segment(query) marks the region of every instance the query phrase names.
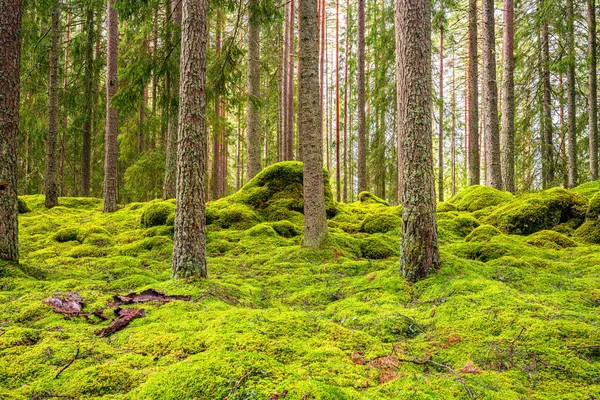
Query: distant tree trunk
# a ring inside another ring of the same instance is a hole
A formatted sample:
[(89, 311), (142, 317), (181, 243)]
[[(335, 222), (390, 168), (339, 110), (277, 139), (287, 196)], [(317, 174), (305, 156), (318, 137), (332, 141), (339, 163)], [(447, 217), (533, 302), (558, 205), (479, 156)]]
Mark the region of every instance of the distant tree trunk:
[[(214, 97), (215, 123), (212, 128), (212, 166), (211, 173), (212, 177), (211, 184), (211, 199), (215, 200), (220, 198), (221, 186), (221, 171), (222, 163), (221, 159), (222, 153), (222, 140), (221, 142), (222, 132), (221, 127), (223, 123), (221, 97), (218, 90)], [(222, 19), (221, 12), (218, 10), (216, 18), (215, 47), (216, 55), (221, 52)]]
[(544, 0), (540, 0), (540, 12), (542, 13), (541, 32), (541, 55), (543, 95), (543, 111), (542, 128), (543, 134), (542, 141), (543, 145), (542, 154), (542, 185), (545, 190), (552, 186), (554, 179), (553, 134), (551, 109), (552, 105), (551, 92), (550, 71), (549, 67), (550, 61), (548, 24), (547, 13), (545, 6)]
[(87, 28), (87, 34), (85, 52), (84, 89), (84, 117), (82, 133), (81, 178), (81, 194), (86, 197), (90, 196), (91, 170), (91, 145), (92, 127), (93, 103), (93, 82), (94, 78), (93, 71), (93, 67), (94, 25), (94, 16), (92, 7), (88, 7), (86, 14), (85, 30)]
[[(358, 42), (357, 67), (358, 71), (357, 86), (357, 98), (358, 108), (357, 112), (358, 124), (358, 157), (357, 161), (358, 189), (359, 192), (367, 190), (367, 173), (366, 160), (367, 148), (366, 139), (366, 118), (365, 113), (366, 109), (365, 100), (365, 0), (358, 0)], [(399, 180), (401, 175), (399, 172)]]
[(282, 74), (281, 91), (282, 95), (281, 103), (282, 125), (282, 132), (281, 145), (282, 149), (281, 154), (281, 160), (287, 160), (287, 153), (288, 123), (288, 109), (289, 111), (288, 103), (289, 99), (288, 92), (288, 78), (289, 72), (288, 68), (289, 50), (289, 41), (290, 29), (289, 22), (290, 4), (286, 0), (282, 0), (285, 8), (285, 13), (283, 25), (284, 30), (283, 37), (282, 67)]
[(343, 168), (344, 172), (343, 189), (343, 201), (348, 202), (348, 73), (349, 51), (349, 15), (350, 5), (349, 0), (346, 0), (346, 26), (345, 49), (345, 61), (344, 68), (345, 68), (344, 77), (344, 139)]
[(495, 25), (494, 10), (494, 0), (483, 0), (482, 5), (483, 27), (482, 37), (483, 45), (483, 60), (484, 66), (483, 71), (484, 109), (485, 131), (484, 129), (485, 140), (486, 184), (497, 189), (502, 189), (501, 157), (500, 150), (500, 138), (498, 122), (498, 95), (496, 75)]
[(236, 191), (239, 191), (241, 187), (241, 177), (242, 173), (241, 156), (242, 149), (241, 132), (241, 109), (238, 105), (237, 119), (237, 123), (236, 154)]
[(59, 187), (58, 183), (57, 156), (58, 118), (58, 72), (59, 68), (58, 63), (59, 54), (60, 28), (60, 1), (56, 0), (52, 8), (51, 29), (51, 44), (49, 60), (49, 79), (48, 83), (49, 87), (48, 104), (48, 129), (46, 139), (46, 156), (45, 179), (45, 206), (49, 209), (58, 205)]
[(304, 165), (303, 171), (304, 189), (304, 237), (303, 246), (311, 248), (320, 248), (326, 240), (328, 235), (325, 208), (322, 141), (321, 115), (319, 111), (319, 86), (318, 21), (317, 0), (299, 0), (299, 111), (299, 131), (303, 131), (302, 150)]
[(319, 9), (319, 15), (320, 43), (319, 41), (320, 51), (319, 55), (320, 59), (320, 104), (319, 108), (321, 113), (321, 133), (324, 129), (324, 124), (323, 117), (324, 113), (325, 89), (325, 75), (326, 67), (325, 60), (326, 50), (325, 41), (326, 17), (325, 0), (318, 0), (320, 6)]
[(514, 4), (513, 0), (504, 0), (504, 19), (503, 42), (503, 66), (502, 97), (502, 107), (501, 136), (503, 147), (502, 168), (504, 189), (512, 193), (515, 193), (514, 166), (514, 154), (515, 150), (514, 145), (514, 127), (515, 109), (514, 86)]
[(206, 70), (207, 5), (205, 0), (182, 0), (183, 16), (181, 50), (180, 97), (177, 158), (177, 205), (174, 234), (174, 246), (172, 268), (173, 278), (207, 277), (206, 254), (205, 199), (205, 173), (207, 140), (206, 125), (206, 101), (205, 92)]
[(440, 24), (439, 61), (439, 106), (438, 115), (439, 121), (438, 128), (438, 197), (440, 202), (444, 202), (444, 133), (444, 129), (443, 125), (444, 121), (444, 60), (443, 62), (444, 54), (444, 29), (443, 24)]
[(290, 8), (288, 36), (289, 43), (288, 66), (287, 97), (288, 95), (287, 106), (287, 127), (285, 144), (285, 160), (293, 160), (294, 156), (293, 152), (294, 148), (294, 71), (295, 49), (294, 20), (295, 21), (295, 0), (290, 0)]
[(451, 183), (452, 189), (452, 196), (456, 195), (456, 106), (455, 65), (455, 43), (453, 43), (452, 52), (452, 81), (451, 104), (451, 167), (452, 179)]
[(336, 133), (336, 198), (339, 203), (341, 200), (341, 168), (340, 145), (340, 76), (339, 71), (340, 67), (339, 60), (339, 0), (336, 0), (336, 39), (335, 50), (336, 54), (335, 58), (336, 72), (336, 94), (335, 98), (336, 116), (336, 127), (335, 125)]
[[(178, 119), (179, 78), (179, 67), (175, 67), (173, 71), (167, 71), (167, 95), (168, 99), (167, 114), (167, 130), (166, 157), (165, 180), (163, 190), (163, 199), (175, 198), (176, 194), (177, 149)], [(172, 57), (174, 57), (175, 65), (179, 65), (179, 57), (181, 50), (180, 41), (181, 9), (180, 0), (166, 0), (166, 6), (167, 16), (171, 15), (172, 20), (167, 22), (167, 48), (173, 48)]]
[(575, 58), (574, 14), (573, 5), (573, 0), (567, 0), (566, 5), (567, 33), (566, 37), (567, 57), (568, 63), (567, 67), (568, 117), (568, 186), (571, 189), (577, 185), (577, 159), (576, 136), (576, 101)]
[(566, 139), (565, 120), (565, 104), (563, 78), (563, 74), (561, 71), (559, 74), (559, 115), (560, 137), (560, 150), (561, 167), (562, 183), (563, 187), (568, 187), (568, 172), (566, 148), (566, 144), (567, 138)]
[(260, 28), (257, 14), (259, 5), (257, 0), (250, 0), (248, 6), (249, 10), (248, 23), (248, 67), (247, 88), (248, 92), (247, 115), (247, 147), (248, 155), (247, 160), (248, 164), (247, 173), (249, 180), (261, 171), (261, 144), (260, 111), (259, 107), (260, 95)]
[(588, 67), (589, 93), (588, 97), (589, 115), (589, 147), (590, 179), (593, 181), (598, 179), (598, 128), (597, 115), (598, 111), (597, 88), (597, 53), (596, 11), (596, 7), (595, 0), (588, 0)]
[(469, 153), (469, 185), (478, 185), (480, 182), (480, 169), (479, 136), (478, 123), (479, 118), (478, 111), (478, 52), (477, 37), (477, 0), (469, 0), (469, 8), (468, 13), (469, 17), (468, 34), (469, 39), (468, 66), (468, 85), (469, 89), (468, 114), (468, 127), (469, 133), (468, 137)]
[[(67, 105), (63, 104), (62, 132), (59, 131), (61, 144), (60, 149), (60, 177), (58, 185), (59, 189), (59, 196), (65, 196), (66, 189), (65, 174), (65, 162), (67, 149), (66, 148), (66, 136), (68, 129), (68, 118)], [(63, 82), (63, 90), (65, 94), (69, 84), (68, 76), (69, 64), (69, 55), (71, 35), (70, 33), (71, 29), (71, 10), (69, 7), (67, 14), (66, 36), (65, 51), (64, 77)], [(76, 173), (75, 166), (73, 163), (73, 181), (76, 182)], [(59, 23), (60, 25), (60, 18)]]
[(440, 261), (437, 240), (435, 189), (432, 148), (432, 109), (431, 34), (431, 3), (427, 0), (395, 0), (395, 7), (397, 100), (398, 110), (398, 127), (399, 147), (398, 152), (401, 156), (404, 179), (403, 192), (402, 227), (400, 270), (405, 279), (413, 282), (426, 276), (429, 272), (438, 268)]
[(3, 0), (0, 4), (0, 58), (0, 118), (0, 260), (19, 262), (18, 239), (18, 213), (17, 180), (18, 172), (17, 162), (20, 89), (21, 22), (22, 14), (22, 0)]
[[(153, 12), (152, 48), (152, 58), (155, 63), (158, 63), (159, 58), (158, 57), (158, 7), (156, 7)], [(158, 76), (157, 72), (155, 69), (153, 72), (151, 85), (152, 101), (152, 115), (156, 115), (157, 98)]]

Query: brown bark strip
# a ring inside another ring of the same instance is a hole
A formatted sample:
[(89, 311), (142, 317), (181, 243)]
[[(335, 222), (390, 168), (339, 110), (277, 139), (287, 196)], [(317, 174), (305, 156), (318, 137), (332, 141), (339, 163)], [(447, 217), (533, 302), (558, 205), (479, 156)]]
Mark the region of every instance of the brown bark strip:
[(149, 302), (156, 302), (165, 303), (176, 300), (188, 301), (192, 300), (191, 296), (182, 296), (176, 295), (170, 296), (161, 291), (152, 289), (148, 289), (138, 293), (132, 293), (125, 295), (115, 295), (113, 299), (115, 300), (107, 305), (110, 307), (117, 307), (121, 305)]
[(127, 308), (117, 308), (114, 313), (117, 318), (107, 327), (100, 330), (96, 332), (96, 336), (100, 337), (105, 337), (117, 332), (123, 329), (134, 319), (142, 317), (146, 314), (144, 309)]

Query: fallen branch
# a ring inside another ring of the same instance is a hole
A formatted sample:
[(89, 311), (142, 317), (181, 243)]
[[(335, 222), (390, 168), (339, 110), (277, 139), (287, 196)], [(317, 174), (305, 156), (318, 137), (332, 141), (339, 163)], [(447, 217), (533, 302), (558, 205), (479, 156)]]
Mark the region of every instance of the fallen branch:
[(73, 293), (69, 292), (63, 293), (59, 292), (52, 295), (52, 297), (47, 299), (42, 300), (42, 302), (52, 307), (55, 312), (65, 315), (66, 320), (67, 318), (80, 316), (89, 320), (88, 317), (92, 315), (104, 320), (109, 319), (103, 314), (104, 310), (100, 309), (90, 312), (82, 312), (85, 301), (78, 293)]
[(190, 301), (192, 300), (191, 296), (180, 296), (176, 295), (170, 296), (161, 291), (153, 289), (148, 289), (138, 293), (132, 293), (125, 295), (115, 295), (113, 299), (115, 300), (107, 305), (110, 307), (116, 307), (122, 305), (138, 303), (149, 302), (156, 302), (165, 303), (176, 300)]
[(543, 360), (537, 355), (535, 353), (527, 352), (527, 355), (536, 361), (550, 369), (560, 372), (568, 376), (579, 378), (579, 379), (591, 381), (592, 383), (596, 383), (600, 380), (600, 376), (595, 377), (583, 374), (577, 373), (579, 372), (572, 371), (561, 366), (551, 364)]
[(105, 337), (117, 332), (125, 328), (133, 319), (142, 317), (146, 314), (144, 309), (127, 308), (117, 308), (114, 312), (117, 318), (107, 327), (100, 330), (96, 332), (96, 336), (101, 337)]
[(234, 386), (223, 400), (228, 400), (229, 397), (241, 384), (250, 374), (254, 372), (253, 370), (250, 370), (239, 379)]
[(57, 379), (64, 370), (65, 370), (75, 361), (79, 354), (80, 349), (79, 345), (77, 345), (76, 352), (73, 358), (54, 376), (54, 379)]

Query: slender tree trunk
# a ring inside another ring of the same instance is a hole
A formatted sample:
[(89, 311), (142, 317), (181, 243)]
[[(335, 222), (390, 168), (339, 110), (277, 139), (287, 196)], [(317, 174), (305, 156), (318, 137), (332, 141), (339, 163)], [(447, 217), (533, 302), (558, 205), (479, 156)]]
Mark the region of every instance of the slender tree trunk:
[(567, 0), (566, 5), (567, 33), (566, 38), (567, 52), (568, 50), (567, 80), (568, 104), (567, 102), (568, 116), (568, 187), (573, 189), (577, 184), (577, 159), (576, 136), (576, 101), (575, 58), (574, 18), (573, 0)]
[(319, 86), (318, 21), (317, 0), (299, 0), (299, 111), (299, 131), (303, 131), (303, 145), (304, 169), (303, 175), (304, 185), (304, 237), (303, 246), (311, 248), (320, 248), (325, 242), (328, 236), (325, 209), (322, 140), (321, 116), (319, 111)]
[(564, 188), (568, 187), (568, 172), (566, 148), (566, 144), (567, 138), (566, 139), (565, 120), (565, 109), (563, 77), (563, 73), (561, 71), (559, 74), (559, 116), (560, 138), (560, 152), (561, 166), (562, 184)]
[(282, 149), (281, 160), (287, 160), (287, 150), (288, 128), (288, 113), (289, 109), (288, 104), (289, 99), (288, 92), (288, 79), (289, 71), (288, 67), (289, 51), (289, 44), (290, 28), (289, 24), (290, 4), (285, 0), (283, 0), (285, 9), (285, 13), (283, 25), (284, 26), (283, 43), (282, 74), (282, 95), (281, 104), (282, 112), (281, 110), (282, 118), (282, 135), (281, 142)]
[(514, 86), (514, 0), (504, 0), (504, 19), (503, 42), (503, 56), (502, 107), (501, 136), (503, 147), (502, 168), (504, 189), (513, 193), (515, 192), (514, 163), (515, 159), (514, 154), (515, 150), (514, 145), (514, 127), (515, 109)]
[(206, 122), (206, 101), (205, 92), (206, 72), (207, 0), (182, 0), (183, 17), (181, 46), (180, 89), (177, 159), (177, 205), (174, 235), (174, 246), (172, 268), (173, 278), (207, 277), (206, 254), (205, 199), (205, 173), (207, 141)]
[(468, 12), (469, 16), (468, 37), (469, 37), (468, 68), (468, 85), (469, 89), (468, 116), (468, 127), (469, 133), (468, 137), (469, 151), (469, 185), (478, 185), (480, 182), (480, 170), (479, 137), (478, 122), (479, 124), (478, 105), (478, 61), (477, 28), (477, 0), (469, 0), (469, 8)]
[(452, 193), (453, 197), (456, 193), (456, 101), (455, 68), (455, 51), (456, 53), (455, 43), (453, 43), (452, 50), (452, 81), (451, 104), (451, 172), (452, 176), (451, 181)]
[(250, 0), (248, 5), (249, 9), (248, 24), (248, 67), (247, 88), (248, 92), (247, 113), (247, 133), (248, 165), (247, 172), (249, 180), (261, 171), (261, 164), (260, 111), (259, 107), (260, 95), (260, 28), (257, 14), (259, 5), (257, 0)]
[[(367, 177), (366, 156), (367, 152), (366, 137), (366, 124), (365, 85), (365, 0), (358, 0), (358, 42), (357, 67), (358, 71), (357, 86), (357, 98), (358, 108), (357, 112), (358, 124), (358, 157), (357, 161), (358, 185), (358, 192), (367, 191)], [(399, 188), (401, 184), (401, 174), (399, 168)]]
[(344, 144), (343, 167), (344, 172), (343, 189), (343, 201), (348, 202), (348, 73), (349, 51), (349, 27), (350, 23), (349, 19), (350, 1), (346, 0), (346, 26), (345, 49), (345, 62), (344, 66), (345, 70), (344, 75), (344, 137)]
[(485, 139), (486, 184), (497, 189), (502, 189), (501, 157), (500, 150), (500, 138), (498, 122), (498, 94), (496, 76), (495, 24), (494, 11), (494, 0), (483, 0), (482, 5), (483, 27), (482, 37), (483, 45), (483, 77), (484, 103), (483, 103), (485, 127), (484, 133)]
[(395, 7), (397, 100), (398, 104), (398, 129), (399, 145), (398, 154), (402, 153), (403, 189), (402, 228), (400, 270), (405, 279), (415, 281), (424, 277), (431, 271), (439, 267), (440, 261), (437, 240), (435, 189), (432, 148), (432, 114), (431, 39), (431, 3), (427, 0), (395, 0)]
[(18, 209), (17, 186), (18, 168), (17, 164), (20, 85), (21, 24), (22, 12), (22, 0), (1, 0), (0, 5), (0, 56), (0, 196), (0, 260), (19, 262), (18, 237)]
[(550, 69), (549, 37), (547, 16), (547, 12), (544, 0), (540, 0), (540, 12), (542, 13), (541, 32), (541, 53), (543, 96), (542, 117), (542, 127), (543, 135), (542, 140), (543, 146), (542, 153), (542, 185), (544, 189), (551, 187), (554, 180), (553, 135), (551, 109), (552, 105), (551, 94)]
[[(153, 19), (152, 42), (152, 57), (155, 63), (158, 63), (159, 60), (158, 55), (158, 7), (155, 7), (153, 14)], [(152, 106), (152, 115), (156, 115), (158, 98), (157, 100), (158, 75), (156, 70), (153, 71), (151, 86)]]
[(241, 181), (242, 165), (240, 164), (241, 160), (241, 153), (242, 149), (241, 144), (241, 109), (238, 105), (237, 121), (236, 150), (236, 191), (239, 191), (241, 187)]
[(593, 181), (598, 179), (598, 126), (597, 115), (598, 111), (597, 88), (597, 53), (596, 10), (595, 0), (588, 0), (588, 74), (589, 86), (588, 94), (589, 118), (589, 147), (590, 179)]
[(288, 78), (287, 85), (288, 83), (287, 93), (288, 97), (287, 104), (287, 119), (286, 146), (285, 150), (286, 156), (286, 160), (291, 160), (295, 157), (293, 153), (294, 147), (294, 71), (295, 49), (294, 23), (295, 19), (295, 0), (290, 0), (290, 8), (288, 37), (289, 43), (288, 66)]
[(439, 59), (439, 106), (438, 115), (439, 121), (438, 128), (438, 197), (440, 202), (444, 202), (444, 133), (443, 125), (444, 121), (444, 60), (443, 62), (444, 54), (444, 28), (442, 23), (440, 26)]
[(60, 35), (60, 0), (55, 0), (52, 10), (51, 27), (51, 44), (49, 60), (49, 79), (48, 112), (48, 129), (46, 139), (46, 156), (45, 179), (45, 207), (50, 208), (58, 206), (59, 187), (58, 183), (57, 158), (58, 116), (58, 72), (59, 68), (58, 64)]
[[(66, 144), (66, 135), (68, 131), (68, 114), (66, 104), (63, 104), (62, 132), (60, 132), (60, 140), (61, 144), (60, 157), (60, 177), (58, 185), (59, 189), (59, 196), (65, 196), (66, 190), (65, 169), (66, 151), (67, 153)], [(71, 35), (71, 10), (68, 8), (67, 16), (65, 54), (64, 74), (63, 85), (63, 92), (66, 93), (69, 83), (68, 77), (69, 65), (69, 55)], [(74, 183), (76, 180), (76, 175), (75, 164), (73, 164), (74, 168), (73, 171)]]
[(340, 76), (339, 71), (340, 67), (339, 60), (339, 0), (336, 0), (336, 27), (335, 25), (336, 33), (335, 52), (336, 88), (335, 102), (336, 112), (336, 127), (335, 125), (336, 133), (336, 198), (339, 203), (341, 200), (341, 168), (340, 145)]
[[(221, 143), (222, 132), (221, 127), (223, 123), (221, 97), (217, 91), (214, 98), (214, 106), (216, 118), (215, 123), (212, 128), (212, 168), (211, 173), (212, 177), (211, 196), (212, 201), (220, 198), (221, 186), (221, 169), (222, 163), (221, 158), (222, 154)], [(222, 19), (221, 12), (218, 10), (216, 18), (215, 49), (216, 55), (221, 52)]]
[(81, 178), (81, 194), (86, 197), (90, 196), (91, 170), (91, 145), (93, 105), (93, 57), (94, 35), (94, 16), (92, 7), (88, 7), (86, 14), (86, 19), (85, 26), (87, 30), (87, 35), (85, 53), (84, 88), (84, 117), (82, 133)]

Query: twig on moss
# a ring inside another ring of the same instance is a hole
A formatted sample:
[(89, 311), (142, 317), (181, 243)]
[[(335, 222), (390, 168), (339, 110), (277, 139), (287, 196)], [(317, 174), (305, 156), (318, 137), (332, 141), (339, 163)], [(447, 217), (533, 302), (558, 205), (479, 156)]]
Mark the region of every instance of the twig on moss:
[(78, 356), (79, 355), (80, 347), (78, 343), (76, 350), (76, 352), (73, 358), (54, 376), (54, 379), (57, 379), (63, 371), (64, 371), (70, 366), (71, 366)]
[(236, 390), (247, 377), (254, 372), (254, 370), (250, 370), (239, 379), (234, 386), (223, 400), (227, 400), (232, 393)]
[(536, 361), (550, 369), (552, 369), (556, 371), (561, 372), (567, 376), (570, 376), (585, 380), (588, 380), (594, 383), (598, 382), (600, 380), (600, 376), (595, 377), (588, 375), (582, 374), (557, 365), (553, 365), (543, 360), (537, 355), (535, 353), (527, 352), (527, 355)]
[(518, 335), (511, 341), (508, 354), (511, 361), (512, 364), (512, 357), (514, 353), (514, 345), (520, 338), (526, 329), (525, 327), (522, 327)]

